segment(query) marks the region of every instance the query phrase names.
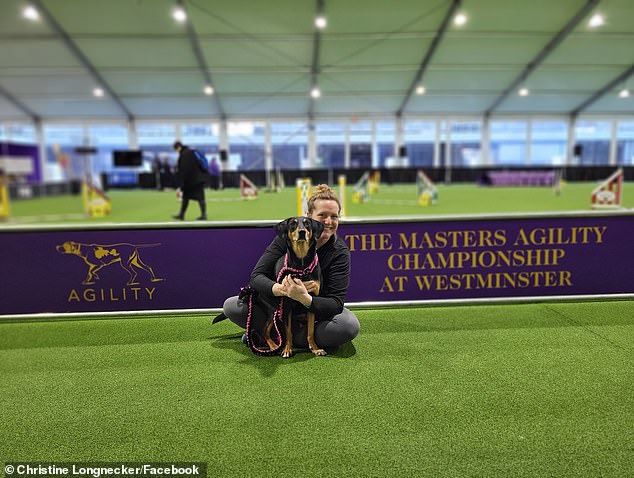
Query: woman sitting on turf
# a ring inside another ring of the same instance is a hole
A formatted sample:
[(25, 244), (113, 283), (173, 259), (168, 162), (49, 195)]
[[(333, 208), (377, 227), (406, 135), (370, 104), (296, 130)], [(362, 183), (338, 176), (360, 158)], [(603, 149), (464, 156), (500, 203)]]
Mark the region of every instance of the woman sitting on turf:
[[(340, 201), (328, 185), (318, 185), (308, 201), (308, 216), (324, 224), (324, 231), (317, 241), (317, 253), (322, 274), (322, 281), (319, 296), (313, 297), (308, 295), (315, 290), (315, 284), (309, 281), (306, 286), (300, 281), (286, 281), (283, 285), (275, 281), (275, 262), (286, 253), (286, 243), (284, 238), (278, 236), (269, 245), (251, 273), (250, 285), (257, 293), (253, 301), (253, 315), (265, 319), (271, 317), (278, 302), (277, 297), (285, 296), (298, 301), (312, 300), (308, 309), (316, 314), (315, 333), (316, 344), (324, 348), (334, 348), (350, 341), (358, 335), (360, 328), (359, 320), (351, 311), (344, 307), (344, 301), (349, 282), (350, 264), (350, 254), (345, 242), (336, 235), (341, 207)], [(248, 302), (235, 296), (227, 299), (223, 307), (223, 314), (240, 327), (245, 328), (248, 314)], [(306, 330), (300, 325), (293, 327), (293, 343), (300, 347), (307, 348)]]

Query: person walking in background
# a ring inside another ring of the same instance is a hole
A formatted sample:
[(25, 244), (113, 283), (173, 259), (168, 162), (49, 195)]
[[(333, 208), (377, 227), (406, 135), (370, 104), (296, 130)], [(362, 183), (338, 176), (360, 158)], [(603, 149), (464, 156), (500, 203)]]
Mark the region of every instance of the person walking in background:
[(179, 153), (176, 176), (177, 192), (177, 196), (182, 200), (180, 211), (177, 215), (173, 216), (174, 219), (180, 220), (184, 220), (190, 198), (199, 202), (201, 215), (196, 220), (207, 220), (205, 196), (204, 188), (208, 178), (208, 172), (202, 170), (193, 150), (183, 144), (177, 140), (172, 147)]

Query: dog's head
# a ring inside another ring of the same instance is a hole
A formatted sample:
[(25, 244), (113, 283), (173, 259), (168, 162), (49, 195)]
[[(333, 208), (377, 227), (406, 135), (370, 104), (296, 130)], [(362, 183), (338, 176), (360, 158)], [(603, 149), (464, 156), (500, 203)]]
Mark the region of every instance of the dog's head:
[(57, 252), (64, 254), (74, 254), (79, 255), (81, 247), (80, 244), (73, 241), (67, 241), (62, 244), (57, 246), (56, 247)]
[(276, 227), (278, 235), (285, 238), (288, 245), (293, 246), (302, 245), (305, 247), (311, 247), (321, 235), (324, 229), (323, 223), (304, 216), (289, 218), (279, 223)]

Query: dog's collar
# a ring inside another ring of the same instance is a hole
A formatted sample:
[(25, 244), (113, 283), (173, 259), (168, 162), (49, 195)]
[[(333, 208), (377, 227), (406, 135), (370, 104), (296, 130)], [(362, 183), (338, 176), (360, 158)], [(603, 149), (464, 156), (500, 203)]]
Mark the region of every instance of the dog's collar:
[(288, 273), (295, 273), (304, 276), (312, 273), (318, 264), (318, 256), (316, 253), (312, 262), (304, 269), (299, 269), (293, 268), (288, 266), (289, 254), (287, 253), (284, 260), (284, 264), (277, 277), (277, 282), (280, 282), (283, 277)]

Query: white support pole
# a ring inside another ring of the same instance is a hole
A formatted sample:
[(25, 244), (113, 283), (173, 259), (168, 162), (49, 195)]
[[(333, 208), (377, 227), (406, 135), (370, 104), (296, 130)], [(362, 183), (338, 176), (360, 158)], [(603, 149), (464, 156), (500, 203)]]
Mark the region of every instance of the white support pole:
[(394, 148), (393, 157), (397, 160), (395, 164), (400, 164), (400, 160), (399, 153), (401, 148), (404, 144), (404, 135), (403, 118), (400, 116), (396, 116), (395, 129)]
[(38, 145), (39, 161), (40, 170), (42, 174), (42, 182), (45, 183), (50, 180), (50, 172), (47, 166), (47, 153), (44, 134), (43, 124), (41, 120), (37, 120), (34, 124), (37, 144)]
[(226, 120), (222, 120), (219, 124), (219, 149), (229, 151), (228, 125)]
[(567, 154), (565, 166), (575, 165), (576, 161), (573, 152), (576, 139), (575, 136), (575, 128), (577, 117), (571, 116), (568, 121), (568, 125), (567, 148)]
[(445, 149), (445, 167), (446, 165), (445, 174), (445, 183), (450, 185), (451, 181), (452, 168), (453, 162), (451, 144), (451, 126), (452, 122), (449, 120), (447, 120), (446, 138)]
[(266, 187), (270, 190), (272, 189), (271, 178), (273, 167), (272, 145), (271, 142), (271, 126), (269, 122), (265, 122), (265, 165), (266, 183)]
[(484, 116), (481, 133), (482, 149), (482, 153), (481, 157), (480, 166), (490, 166), (492, 163), (490, 144), (490, 120), (489, 116)]
[[(83, 154), (84, 174), (86, 180), (89, 186), (100, 185), (99, 180), (94, 173), (95, 173), (94, 169), (93, 154)], [(82, 147), (89, 147), (91, 144), (89, 127), (87, 123), (84, 123), (82, 129)]]
[(618, 143), (617, 132), (617, 120), (613, 119), (611, 122), (611, 138), (609, 154), (609, 165), (613, 166), (617, 166), (617, 147)]
[(440, 157), (440, 146), (441, 136), (440, 127), (441, 123), (440, 120), (435, 120), (435, 128), (434, 149), (434, 153), (433, 164), (434, 168), (439, 168), (441, 164)]
[(377, 140), (377, 132), (376, 121), (372, 121), (371, 124), (371, 164), (373, 169), (379, 168), (379, 158)]
[(532, 163), (532, 136), (533, 136), (532, 132), (533, 120), (529, 118), (527, 120), (528, 124), (526, 146), (525, 145), (526, 159), (526, 165), (530, 167)]
[(344, 152), (345, 150), (344, 161), (344, 168), (349, 170), (351, 162), (350, 147), (350, 125), (348, 120), (345, 125), (345, 145)]
[(127, 122), (128, 138), (128, 142), (130, 149), (134, 150), (139, 149), (138, 134), (136, 126), (136, 122), (133, 120), (128, 120)]
[(310, 120), (308, 124), (308, 168), (314, 168), (317, 163), (317, 155), (318, 147), (317, 149), (316, 127), (314, 121)]

